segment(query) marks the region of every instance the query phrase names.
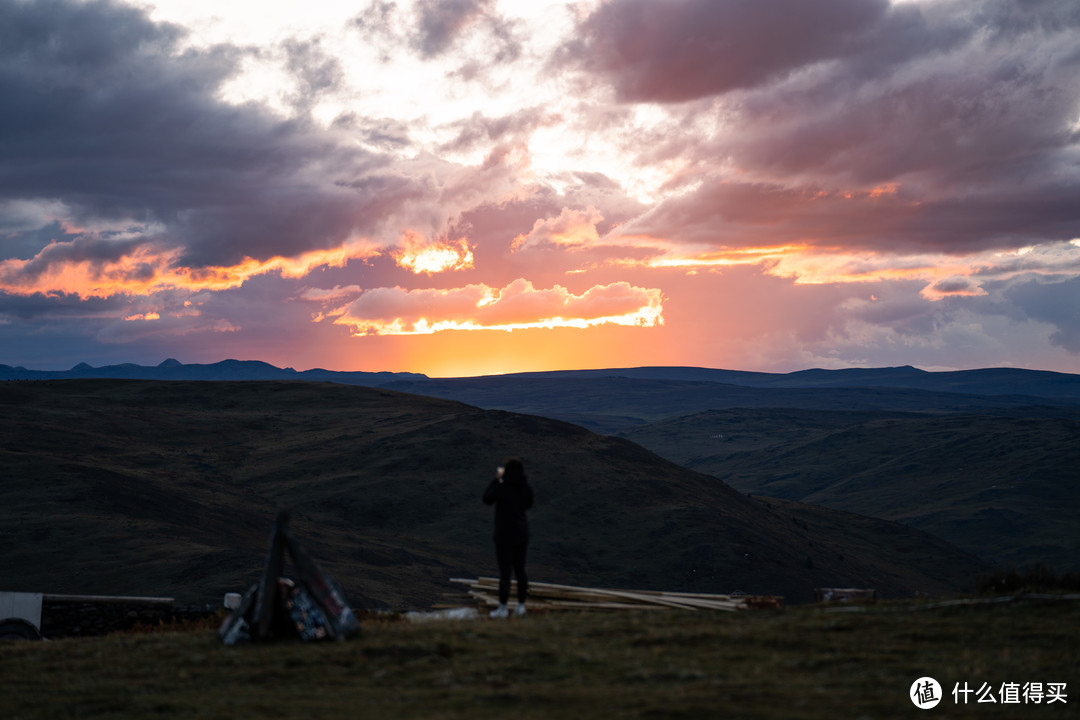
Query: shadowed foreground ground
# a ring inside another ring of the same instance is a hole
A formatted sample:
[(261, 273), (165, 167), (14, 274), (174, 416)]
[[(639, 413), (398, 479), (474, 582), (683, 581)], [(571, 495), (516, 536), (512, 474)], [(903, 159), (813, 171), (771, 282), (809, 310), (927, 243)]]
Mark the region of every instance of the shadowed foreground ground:
[[(914, 680), (927, 675), (938, 680), (946, 697), (928, 716), (1074, 718), (1080, 705), (1080, 602), (1042, 606), (1017, 603), (919, 610), (914, 603), (881, 605), (864, 612), (828, 612), (809, 607), (735, 613), (693, 613), (553, 614), (499, 622), (484, 620), (419, 624), (368, 621), (360, 637), (343, 643), (224, 647), (211, 631), (130, 635), (46, 643), (14, 642), (0, 645), (0, 677), (5, 678), (4, 717), (9, 718), (251, 717), (520, 718), (910, 717), (922, 713), (907, 696)], [(1066, 683), (1066, 703), (1001, 705), (999, 690), (1003, 683)], [(956, 705), (951, 694), (956, 682), (976, 689), (987, 682), (1000, 703)]]

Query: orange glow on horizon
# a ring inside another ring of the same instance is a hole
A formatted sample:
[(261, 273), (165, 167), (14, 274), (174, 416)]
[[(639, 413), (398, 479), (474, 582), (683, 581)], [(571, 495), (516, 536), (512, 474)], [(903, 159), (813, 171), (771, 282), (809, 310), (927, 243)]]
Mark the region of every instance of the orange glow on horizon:
[(458, 332), (448, 332), (419, 336), (371, 336), (353, 341), (362, 343), (363, 349), (356, 351), (363, 367), (342, 356), (343, 365), (371, 371), (391, 370), (423, 373), (431, 377), (472, 377), (487, 375), (625, 366), (678, 364), (686, 359), (678, 355), (679, 348), (663, 327), (648, 329), (647, 334), (639, 328), (613, 325), (594, 326), (584, 331), (572, 328), (528, 329), (501, 334)]

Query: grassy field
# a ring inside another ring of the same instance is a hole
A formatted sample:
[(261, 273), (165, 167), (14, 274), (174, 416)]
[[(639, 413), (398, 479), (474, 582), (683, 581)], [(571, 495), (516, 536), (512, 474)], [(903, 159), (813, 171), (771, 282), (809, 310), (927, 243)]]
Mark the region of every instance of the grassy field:
[[(925, 675), (937, 679), (945, 698), (927, 717), (1077, 717), (1080, 694), (1080, 603), (986, 605), (929, 609), (910, 602), (883, 604), (862, 612), (829, 612), (812, 607), (730, 613), (547, 614), (509, 621), (480, 620), (436, 623), (366, 622), (361, 636), (344, 643), (224, 647), (211, 631), (125, 635), (41, 643), (13, 642), (0, 645), (0, 675), (4, 680), (4, 718), (130, 718), (135, 717), (296, 718), (720, 718), (910, 717), (922, 713), (908, 697), (912, 682)], [(1066, 683), (1066, 703), (1023, 705), (955, 704), (951, 690), (957, 682), (975, 689), (988, 682), (997, 698), (1002, 683)]]

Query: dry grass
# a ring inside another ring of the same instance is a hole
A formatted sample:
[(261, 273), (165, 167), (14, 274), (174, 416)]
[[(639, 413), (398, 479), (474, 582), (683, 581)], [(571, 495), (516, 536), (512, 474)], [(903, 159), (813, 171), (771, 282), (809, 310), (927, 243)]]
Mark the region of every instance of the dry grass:
[[(555, 614), (498, 622), (484, 620), (421, 624), (367, 622), (360, 637), (345, 643), (223, 647), (210, 632), (126, 635), (48, 643), (19, 642), (0, 646), (0, 675), (5, 681), (5, 718), (257, 717), (348, 718), (522, 718), (899, 717), (919, 712), (906, 695), (915, 678), (935, 676), (947, 694), (937, 711), (952, 717), (999, 717), (1006, 708), (981, 705), (955, 706), (949, 693), (954, 683), (1065, 682), (1076, 692), (1080, 652), (1080, 604), (982, 606), (927, 610), (909, 603), (880, 605), (862, 612), (833, 613), (814, 608), (738, 613), (683, 613)], [(1075, 700), (1065, 705), (1027, 707), (1025, 716), (1064, 718), (1074, 714)]]

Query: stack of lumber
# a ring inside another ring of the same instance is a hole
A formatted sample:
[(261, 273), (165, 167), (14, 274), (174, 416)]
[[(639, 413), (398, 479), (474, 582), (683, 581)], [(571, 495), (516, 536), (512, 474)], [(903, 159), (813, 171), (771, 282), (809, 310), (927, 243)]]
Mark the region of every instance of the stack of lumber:
[[(593, 588), (530, 581), (527, 605), (529, 610), (546, 611), (589, 610), (606, 611), (631, 610), (720, 610), (731, 611), (758, 608), (781, 608), (783, 597), (773, 596), (730, 595)], [(466, 585), (470, 596), (475, 599), (481, 608), (498, 606), (498, 578), (483, 577), (475, 579), (452, 578), (451, 582)], [(516, 599), (516, 584), (512, 584), (510, 596)]]

